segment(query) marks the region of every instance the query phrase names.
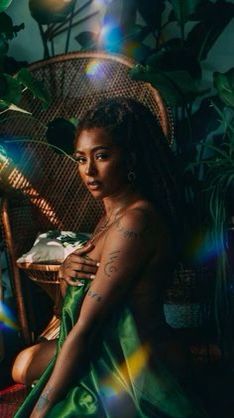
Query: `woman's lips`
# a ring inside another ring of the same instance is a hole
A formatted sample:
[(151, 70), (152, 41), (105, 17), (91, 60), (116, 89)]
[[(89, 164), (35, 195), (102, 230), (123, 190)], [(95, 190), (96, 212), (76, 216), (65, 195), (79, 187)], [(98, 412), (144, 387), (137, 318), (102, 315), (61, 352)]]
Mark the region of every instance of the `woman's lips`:
[(87, 182), (87, 185), (90, 190), (97, 190), (101, 188), (101, 182), (97, 181), (89, 181), (91, 182)]

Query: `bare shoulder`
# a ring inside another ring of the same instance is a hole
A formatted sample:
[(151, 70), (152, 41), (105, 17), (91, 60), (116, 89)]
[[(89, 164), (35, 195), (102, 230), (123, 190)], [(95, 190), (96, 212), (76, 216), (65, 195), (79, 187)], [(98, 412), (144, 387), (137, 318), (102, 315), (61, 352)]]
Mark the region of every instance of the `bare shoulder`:
[(124, 237), (129, 240), (144, 239), (144, 238), (148, 240), (151, 236), (155, 236), (155, 233), (165, 228), (163, 220), (159, 212), (157, 212), (151, 203), (147, 201), (142, 200), (128, 207), (124, 213), (117, 219), (114, 226), (117, 231)]

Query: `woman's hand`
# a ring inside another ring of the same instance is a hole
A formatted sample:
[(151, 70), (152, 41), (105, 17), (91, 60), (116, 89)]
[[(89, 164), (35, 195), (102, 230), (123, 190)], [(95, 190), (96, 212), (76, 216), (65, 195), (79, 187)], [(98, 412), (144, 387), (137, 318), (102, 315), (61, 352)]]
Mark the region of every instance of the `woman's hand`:
[(66, 284), (74, 286), (80, 286), (81, 284), (78, 280), (84, 278), (94, 280), (99, 264), (97, 261), (93, 260), (86, 255), (89, 252), (94, 248), (94, 243), (89, 242), (83, 247), (75, 251), (68, 256), (61, 265), (59, 271), (58, 277), (66, 282)]

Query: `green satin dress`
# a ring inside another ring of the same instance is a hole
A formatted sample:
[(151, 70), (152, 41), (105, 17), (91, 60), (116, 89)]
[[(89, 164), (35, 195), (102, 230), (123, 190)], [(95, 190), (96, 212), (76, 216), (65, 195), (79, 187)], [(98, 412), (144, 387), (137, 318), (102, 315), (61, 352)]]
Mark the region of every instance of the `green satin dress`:
[[(96, 354), (90, 357), (90, 360), (82, 375), (73, 380), (64, 398), (57, 402), (45, 417), (52, 418), (146, 418), (200, 418), (207, 417), (206, 413), (191, 400), (184, 392), (178, 383), (160, 362), (156, 362), (157, 366), (152, 370), (149, 364), (150, 352), (150, 347), (140, 341), (134, 317), (129, 306), (127, 304), (111, 315), (96, 339), (91, 351)], [(58, 344), (58, 353), (72, 327), (76, 322), (81, 304), (89, 286), (86, 280), (83, 287), (69, 287), (65, 299), (62, 314), (61, 329)], [(56, 360), (56, 355), (38, 382), (16, 413), (14, 418), (28, 418), (32, 410), (51, 374)]]

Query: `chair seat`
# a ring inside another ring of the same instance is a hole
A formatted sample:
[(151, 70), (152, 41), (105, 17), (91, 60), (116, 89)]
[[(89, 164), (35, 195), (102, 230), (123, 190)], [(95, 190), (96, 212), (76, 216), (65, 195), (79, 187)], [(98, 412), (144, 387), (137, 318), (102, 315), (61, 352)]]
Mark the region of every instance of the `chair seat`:
[(30, 279), (34, 281), (39, 283), (58, 284), (60, 283), (60, 279), (58, 277), (58, 272), (60, 265), (60, 263), (52, 264), (42, 263), (44, 262), (36, 263), (21, 263), (17, 262), (17, 267), (25, 272)]

